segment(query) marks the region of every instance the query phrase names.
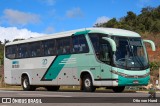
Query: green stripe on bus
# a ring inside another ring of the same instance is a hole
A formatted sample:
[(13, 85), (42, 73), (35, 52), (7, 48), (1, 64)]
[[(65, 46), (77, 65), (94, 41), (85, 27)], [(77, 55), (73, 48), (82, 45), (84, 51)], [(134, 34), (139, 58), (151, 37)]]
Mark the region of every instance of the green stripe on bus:
[(52, 80), (56, 79), (58, 75), (64, 66), (66, 64), (61, 63), (63, 64), (60, 63), (64, 60), (63, 59), (69, 58), (71, 55), (61, 55), (57, 57), (55, 61), (54, 59), (54, 61), (46, 72), (45, 76), (44, 76), (43, 80)]
[(75, 33), (74, 36), (85, 34), (88, 34), (86, 33), (90, 32), (90, 30), (86, 30), (84, 31), (80, 31)]

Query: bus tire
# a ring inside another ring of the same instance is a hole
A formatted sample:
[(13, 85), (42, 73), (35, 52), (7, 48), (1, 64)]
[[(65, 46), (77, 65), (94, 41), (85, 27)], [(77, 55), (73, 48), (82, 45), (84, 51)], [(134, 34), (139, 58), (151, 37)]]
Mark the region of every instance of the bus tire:
[(46, 86), (45, 88), (49, 91), (58, 91), (60, 87), (61, 86)]
[(125, 86), (116, 86), (118, 87), (113, 87), (112, 90), (117, 93), (123, 92), (125, 88)]
[(93, 86), (93, 84), (91, 76), (88, 74), (86, 76), (85, 74), (83, 78), (82, 76), (82, 88), (84, 92), (94, 92), (96, 89), (97, 88)]
[(28, 76), (23, 76), (22, 79), (22, 87), (24, 91), (33, 91), (37, 88), (35, 87), (30, 85), (29, 79)]

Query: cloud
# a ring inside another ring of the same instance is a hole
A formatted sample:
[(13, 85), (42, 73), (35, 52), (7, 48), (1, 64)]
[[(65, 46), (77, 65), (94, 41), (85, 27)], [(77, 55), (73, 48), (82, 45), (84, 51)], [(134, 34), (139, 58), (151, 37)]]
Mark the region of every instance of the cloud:
[(10, 9), (6, 9), (3, 11), (4, 15), (5, 16), (1, 17), (4, 21), (2, 22), (5, 22), (11, 25), (24, 25), (22, 26), (29, 24), (34, 24), (39, 22), (40, 21), (40, 17), (39, 16), (35, 14), (22, 12), (17, 10)]
[(96, 24), (102, 24), (107, 22), (111, 19), (105, 16), (102, 16), (98, 18), (97, 19), (95, 23)]
[(18, 29), (15, 27), (6, 27), (8, 28), (2, 27), (0, 25), (0, 33), (1, 37), (0, 35), (0, 41), (4, 42), (5, 39), (8, 40), (12, 41), (17, 38), (21, 38), (26, 39), (32, 37), (37, 37), (42, 35), (44, 35), (39, 33), (28, 31), (30, 30), (24, 29)]
[(51, 26), (50, 26), (46, 28), (45, 33), (49, 34), (50, 33), (54, 33), (55, 32), (55, 28)]
[(74, 8), (70, 10), (69, 9), (66, 13), (66, 16), (69, 18), (76, 18), (83, 17), (83, 13), (80, 8)]

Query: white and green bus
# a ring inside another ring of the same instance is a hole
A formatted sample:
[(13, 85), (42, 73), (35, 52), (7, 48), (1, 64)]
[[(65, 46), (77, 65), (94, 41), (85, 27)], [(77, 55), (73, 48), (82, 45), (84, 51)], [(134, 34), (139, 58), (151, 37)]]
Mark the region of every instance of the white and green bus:
[(134, 32), (126, 30), (121, 29), (107, 28), (86, 28), (82, 29), (59, 33), (42, 37), (34, 38), (18, 41), (8, 43), (5, 45), (4, 70), (4, 75), (5, 83), (12, 85), (22, 85), (23, 90), (34, 90), (38, 87), (44, 87), (48, 90), (57, 91), (61, 85), (70, 86), (80, 86), (82, 91), (89, 92), (93, 92), (96, 88), (101, 87), (105, 87), (112, 88), (114, 92), (122, 92), (126, 86), (143, 86), (148, 84), (150, 80), (150, 72), (149, 63), (145, 46), (144, 42), (150, 43), (153, 51), (155, 51), (155, 46), (153, 42), (149, 40), (142, 40), (141, 36)]

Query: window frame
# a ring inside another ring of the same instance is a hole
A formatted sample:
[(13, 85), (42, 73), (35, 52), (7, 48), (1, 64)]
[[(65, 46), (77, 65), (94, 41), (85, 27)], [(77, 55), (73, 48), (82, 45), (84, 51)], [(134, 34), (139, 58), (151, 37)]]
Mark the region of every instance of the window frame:
[[(97, 57), (97, 53), (96, 52), (98, 51), (96, 51), (94, 46), (92, 42), (92, 38), (90, 37), (94, 36), (98, 37), (98, 41), (99, 45), (100, 46), (102, 39), (100, 39), (100, 36), (105, 37), (109, 37), (109, 35), (101, 33), (90, 33), (88, 34), (92, 47), (93, 51), (98, 62), (99, 61), (101, 63), (102, 63), (113, 66), (113, 55), (114, 53), (112, 51), (111, 46), (108, 41), (108, 44), (107, 42), (108, 48), (109, 49), (111, 50), (109, 50), (110, 54), (109, 52), (110, 56), (110, 62), (108, 63), (106, 63), (100, 60), (101, 59)], [(100, 52), (100, 47), (99, 50)]]

